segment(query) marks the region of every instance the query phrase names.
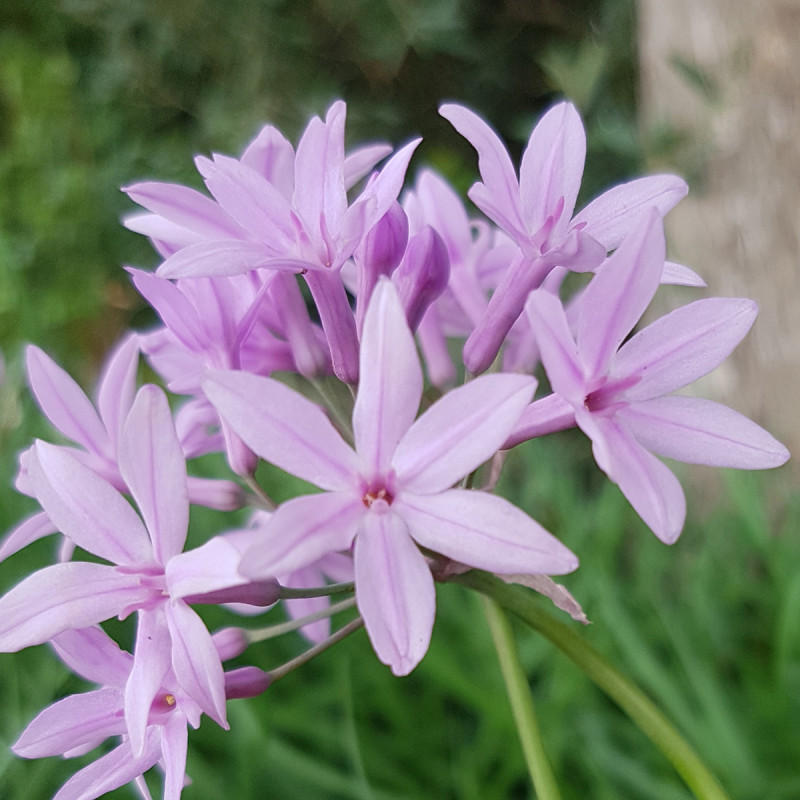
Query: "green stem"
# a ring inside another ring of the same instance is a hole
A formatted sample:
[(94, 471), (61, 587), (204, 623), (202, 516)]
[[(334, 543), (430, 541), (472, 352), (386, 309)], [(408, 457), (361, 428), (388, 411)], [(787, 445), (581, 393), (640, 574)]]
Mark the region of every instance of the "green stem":
[(634, 684), (620, 673), (595, 649), (567, 626), (542, 610), (532, 595), (520, 587), (508, 585), (487, 573), (472, 571), (450, 579), (479, 591), (496, 601), (501, 607), (517, 616), (526, 624), (543, 635), (569, 658), (601, 689), (619, 705), (672, 764), (698, 800), (729, 800), (728, 796), (714, 776), (697, 755), (694, 750), (649, 698)]
[(561, 796), (544, 748), (534, 709), (530, 688), (518, 656), (518, 652), (509, 620), (507, 616), (496, 602), (484, 596), (484, 608), (495, 645), (528, 770), (538, 800), (560, 800)]

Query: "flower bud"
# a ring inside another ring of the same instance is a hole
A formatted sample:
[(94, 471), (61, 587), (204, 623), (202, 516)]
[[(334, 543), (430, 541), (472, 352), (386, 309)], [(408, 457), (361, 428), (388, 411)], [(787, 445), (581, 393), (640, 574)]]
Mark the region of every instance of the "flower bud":
[(428, 307), (439, 297), (448, 285), (450, 270), (450, 263), (446, 245), (438, 233), (431, 226), (426, 226), (410, 240), (404, 257), (394, 276), (403, 308), (410, 328), (415, 331)]
[(254, 697), (260, 695), (268, 689), (272, 681), (270, 674), (254, 666), (248, 666), (224, 673), (225, 681), (225, 693), (227, 699), (237, 699)]

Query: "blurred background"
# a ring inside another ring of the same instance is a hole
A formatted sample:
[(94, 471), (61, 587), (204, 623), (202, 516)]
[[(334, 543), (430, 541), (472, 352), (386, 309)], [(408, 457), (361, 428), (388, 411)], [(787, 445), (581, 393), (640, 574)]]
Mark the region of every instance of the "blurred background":
[[(105, 353), (124, 329), (154, 322), (120, 267), (158, 263), (146, 241), (122, 228), (118, 218), (133, 208), (118, 187), (147, 178), (201, 186), (191, 156), (214, 151), (237, 154), (264, 122), (272, 122), (294, 141), (308, 119), (339, 96), (347, 101), (349, 141), (425, 139), (411, 167), (433, 164), (464, 192), (477, 176), (474, 153), (436, 113), (442, 100), (463, 102), (491, 120), (517, 158), (537, 117), (555, 100), (569, 96), (584, 115), (589, 144), (581, 204), (609, 185), (648, 171), (674, 171), (689, 179), (693, 193), (669, 219), (672, 255), (706, 276), (710, 292), (758, 298), (763, 313), (740, 358), (702, 389), (750, 414), (791, 445), (797, 442), (797, 284), (799, 73), (792, 59), (800, 18), (792, 0), (771, 0), (754, 11), (728, 0), (659, 4), (652, 0), (433, 0), (226, 0), (5, 0), (0, 8), (0, 398), (0, 532), (8, 529), (34, 506), (11, 490), (18, 452), (36, 436), (55, 440), (27, 393), (22, 358), (23, 343), (38, 343), (90, 390)], [(652, 694), (737, 799), (800, 798), (800, 508), (789, 471), (760, 475), (682, 469), (691, 514), (681, 541), (669, 549), (657, 542), (595, 466), (582, 437), (561, 433), (512, 454), (503, 490), (579, 554), (583, 567), (565, 581), (594, 623), (582, 634)], [(456, 586), (442, 586), (432, 650), (411, 677), (397, 680), (375, 660), (362, 633), (276, 685), (260, 700), (230, 703), (230, 734), (206, 722), (192, 740), (186, 798), (505, 799), (532, 796), (480, 603)], [(632, 724), (547, 643), (519, 628), (518, 635), (548, 747), (565, 798), (682, 800), (691, 794)], [(16, 760), (6, 749), (43, 705), (82, 688), (44, 647), (0, 660), (0, 798), (46, 800), (77, 767), (77, 762)], [(45, 540), (0, 565), (0, 590), (52, 559), (54, 544)], [(262, 667), (278, 665), (304, 647), (290, 636), (247, 655)], [(228, 517), (208, 512), (192, 517), (200, 538), (234, 524)], [(661, 310), (699, 294), (664, 291)]]

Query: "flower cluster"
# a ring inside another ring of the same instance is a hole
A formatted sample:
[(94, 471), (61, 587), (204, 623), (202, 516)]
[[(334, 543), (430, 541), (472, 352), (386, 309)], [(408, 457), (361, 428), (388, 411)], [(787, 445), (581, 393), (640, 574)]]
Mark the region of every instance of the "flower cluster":
[[(146, 211), (127, 217), (126, 226), (148, 236), (163, 260), (155, 273), (129, 268), (133, 283), (162, 321), (154, 331), (128, 335), (110, 355), (93, 403), (69, 375), (33, 345), (26, 351), (30, 386), (44, 414), (70, 444), (36, 443), (21, 456), (17, 488), (42, 506), (1, 541), (0, 558), (54, 532), (62, 535), (59, 561), (29, 576), (0, 599), (0, 650), (8, 652), (49, 641), (65, 665), (100, 688), (58, 701), (33, 720), (12, 748), (21, 757), (83, 754), (112, 735), (121, 743), (64, 784), (56, 799), (93, 798), (133, 780), (148, 797), (142, 774), (158, 763), (164, 772), (164, 798), (179, 798), (185, 779), (187, 732), (205, 714), (226, 728), (226, 700), (259, 694), (294, 664), (266, 672), (254, 666), (225, 667), (264, 635), (241, 626), (210, 633), (194, 606), (212, 603), (259, 611), (283, 601), (293, 622), (312, 643), (308, 658), (363, 623), (375, 653), (397, 676), (409, 673), (426, 654), (434, 622), (436, 581), (469, 568), (524, 580), (556, 599), (566, 594), (547, 578), (576, 570), (577, 556), (523, 511), (492, 491), (505, 449), (577, 425), (591, 440), (596, 461), (659, 539), (673, 543), (682, 530), (686, 503), (676, 477), (656, 456), (756, 470), (781, 465), (789, 454), (770, 434), (725, 406), (675, 392), (716, 367), (740, 341), (756, 318), (755, 303), (740, 299), (697, 299), (630, 336), (661, 282), (704, 285), (692, 270), (666, 260), (662, 218), (687, 193), (683, 180), (667, 174), (615, 186), (575, 213), (585, 154), (584, 130), (575, 107), (563, 102), (547, 112), (533, 131), (517, 173), (498, 135), (470, 109), (448, 103), (440, 112), (476, 149), (481, 179), (468, 194), (485, 218), (473, 218), (445, 179), (427, 168), (403, 191), (415, 141), (395, 152), (380, 143), (345, 152), (345, 104), (336, 101), (323, 119), (312, 118), (295, 149), (274, 127), (266, 126), (238, 159), (219, 155), (195, 160), (211, 196), (180, 185), (147, 182), (124, 189)], [(253, 506), (250, 522), (186, 551), (190, 503), (226, 511)], [(276, 506), (255, 474), (261, 458), (321, 489)], [(186, 459), (223, 451), (234, 476), (212, 481), (187, 475)], [(137, 622), (132, 653), (121, 650), (99, 623), (133, 614)], [(174, 415), (163, 388), (135, 385), (141, 352), (171, 393), (184, 397)], [(358, 616), (331, 636), (330, 615), (355, 604)], [(588, 273), (578, 294), (563, 298), (562, 282), (568, 272)], [(551, 390), (537, 395), (536, 371), (542, 366)], [(329, 594), (352, 592), (354, 599), (329, 606)]]

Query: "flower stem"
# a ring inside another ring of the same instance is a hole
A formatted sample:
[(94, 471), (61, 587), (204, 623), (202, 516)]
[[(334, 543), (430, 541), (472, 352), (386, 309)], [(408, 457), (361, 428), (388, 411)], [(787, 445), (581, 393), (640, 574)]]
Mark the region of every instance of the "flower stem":
[(246, 630), (245, 635), (249, 643), (265, 641), (302, 628), (309, 624), (332, 616), (344, 610), (354, 607), (356, 602), (353, 597), (332, 605), (306, 616), (256, 630)]
[(283, 677), (293, 670), (298, 668), (363, 626), (363, 621), (360, 615), (345, 625), (321, 643), (315, 645), (300, 655), (292, 659), (281, 666), (269, 672), (270, 677), (273, 682)]
[(561, 796), (552, 770), (544, 749), (540, 731), (536, 717), (529, 685), (518, 656), (518, 652), (509, 620), (504, 612), (496, 602), (485, 595), (483, 601), (484, 608), (496, 649), (529, 774), (538, 800), (560, 800)]
[(280, 599), (303, 599), (319, 597), (324, 597), (349, 593), (354, 591), (354, 582), (345, 582), (343, 583), (337, 583), (315, 588), (295, 588), (283, 586), (280, 587)]
[(453, 577), (449, 580), (477, 590), (496, 601), (502, 608), (514, 614), (530, 627), (539, 632), (566, 655), (601, 689), (618, 704), (671, 763), (698, 800), (729, 800), (728, 796), (714, 776), (697, 755), (694, 750), (649, 698), (634, 684), (613, 667), (601, 654), (563, 623), (555, 619), (539, 607), (534, 597), (520, 587), (507, 585), (490, 574), (474, 571)]

